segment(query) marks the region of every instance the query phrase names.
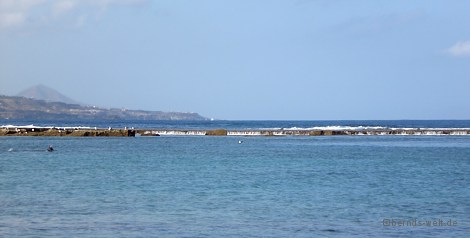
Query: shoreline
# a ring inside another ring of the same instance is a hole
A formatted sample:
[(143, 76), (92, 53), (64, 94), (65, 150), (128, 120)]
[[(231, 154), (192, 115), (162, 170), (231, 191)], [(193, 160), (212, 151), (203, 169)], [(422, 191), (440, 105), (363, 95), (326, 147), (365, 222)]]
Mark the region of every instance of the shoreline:
[(0, 128), (0, 136), (64, 136), (87, 137), (125, 137), (148, 136), (334, 136), (338, 135), (349, 136), (374, 135), (470, 135), (470, 128), (413, 128), (357, 129), (340, 129), (334, 130), (314, 129), (310, 130), (272, 129), (242, 129), (238, 130), (234, 129), (229, 130), (223, 129), (210, 129), (206, 130), (198, 129), (145, 129), (111, 128), (69, 127), (46, 127), (24, 126), (5, 126)]

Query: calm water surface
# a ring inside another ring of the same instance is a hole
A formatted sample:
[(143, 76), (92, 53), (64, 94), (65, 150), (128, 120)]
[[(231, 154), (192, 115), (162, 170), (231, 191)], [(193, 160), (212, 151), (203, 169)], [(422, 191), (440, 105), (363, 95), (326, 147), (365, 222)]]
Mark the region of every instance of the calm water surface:
[[(162, 137), (147, 138), (90, 138), (0, 137), (0, 237), (323, 237), (467, 237), (470, 232), (470, 136), (450, 136), (264, 137)], [(383, 219), (404, 220), (458, 222), (453, 226), (394, 226)], [(47, 145), (53, 145), (56, 151), (51, 153), (46, 152)]]

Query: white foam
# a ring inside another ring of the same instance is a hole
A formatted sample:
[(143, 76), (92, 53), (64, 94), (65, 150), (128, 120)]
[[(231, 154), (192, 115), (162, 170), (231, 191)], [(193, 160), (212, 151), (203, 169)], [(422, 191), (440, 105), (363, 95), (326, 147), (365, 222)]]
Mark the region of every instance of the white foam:
[(150, 130), (152, 131), (148, 133), (154, 134), (165, 135), (171, 135), (175, 136), (180, 135), (201, 135), (201, 136), (206, 134), (206, 131), (198, 131), (200, 130), (194, 131), (190, 130), (186, 131), (182, 130)]
[(54, 129), (52, 128), (59, 129), (64, 129), (62, 130), (71, 129), (91, 129), (91, 127), (77, 126), (58, 127), (56, 126), (36, 126), (32, 124), (30, 125), (22, 125), (24, 126), (16, 125), (4, 125), (0, 126), (0, 128), (11, 129)]
[(334, 131), (349, 130), (378, 130), (387, 129), (387, 127), (375, 126), (317, 126), (315, 127), (310, 127), (306, 128), (300, 127), (280, 128), (260, 128), (260, 130), (280, 130), (293, 131), (322, 130), (330, 130)]
[(389, 128), (392, 130), (404, 130), (409, 131), (407, 130), (418, 131), (466, 131), (470, 130), (470, 128)]

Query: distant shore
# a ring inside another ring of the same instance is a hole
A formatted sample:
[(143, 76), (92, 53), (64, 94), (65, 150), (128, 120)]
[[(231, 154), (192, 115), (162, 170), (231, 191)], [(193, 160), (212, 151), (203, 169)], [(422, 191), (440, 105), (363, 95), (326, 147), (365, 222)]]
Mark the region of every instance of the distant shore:
[(350, 129), (328, 130), (303, 130), (281, 129), (263, 129), (237, 130), (215, 129), (208, 130), (174, 129), (155, 129), (113, 128), (69, 127), (46, 127), (24, 126), (4, 126), (0, 128), (0, 136), (65, 136), (88, 137), (97, 137), (101, 136), (110, 137), (124, 137), (147, 136), (176, 136), (180, 135), (187, 136), (325, 136), (348, 135), (352, 136), (367, 135), (470, 135), (470, 128), (404, 128), (382, 129)]

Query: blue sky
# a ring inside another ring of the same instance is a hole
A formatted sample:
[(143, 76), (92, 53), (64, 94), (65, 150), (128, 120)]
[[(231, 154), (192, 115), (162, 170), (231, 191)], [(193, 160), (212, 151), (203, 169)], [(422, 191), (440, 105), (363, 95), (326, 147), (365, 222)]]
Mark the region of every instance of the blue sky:
[(98, 106), (153, 110), (195, 112), (218, 119), (283, 119), (296, 120), (353, 119), (470, 119), (470, 13), (470, 1), (418, 1), (398, 0), (394, 1), (300, 0), (53, 0), (0, 0), (0, 94), (13, 95), (30, 86), (37, 84), (47, 85), (78, 101)]

